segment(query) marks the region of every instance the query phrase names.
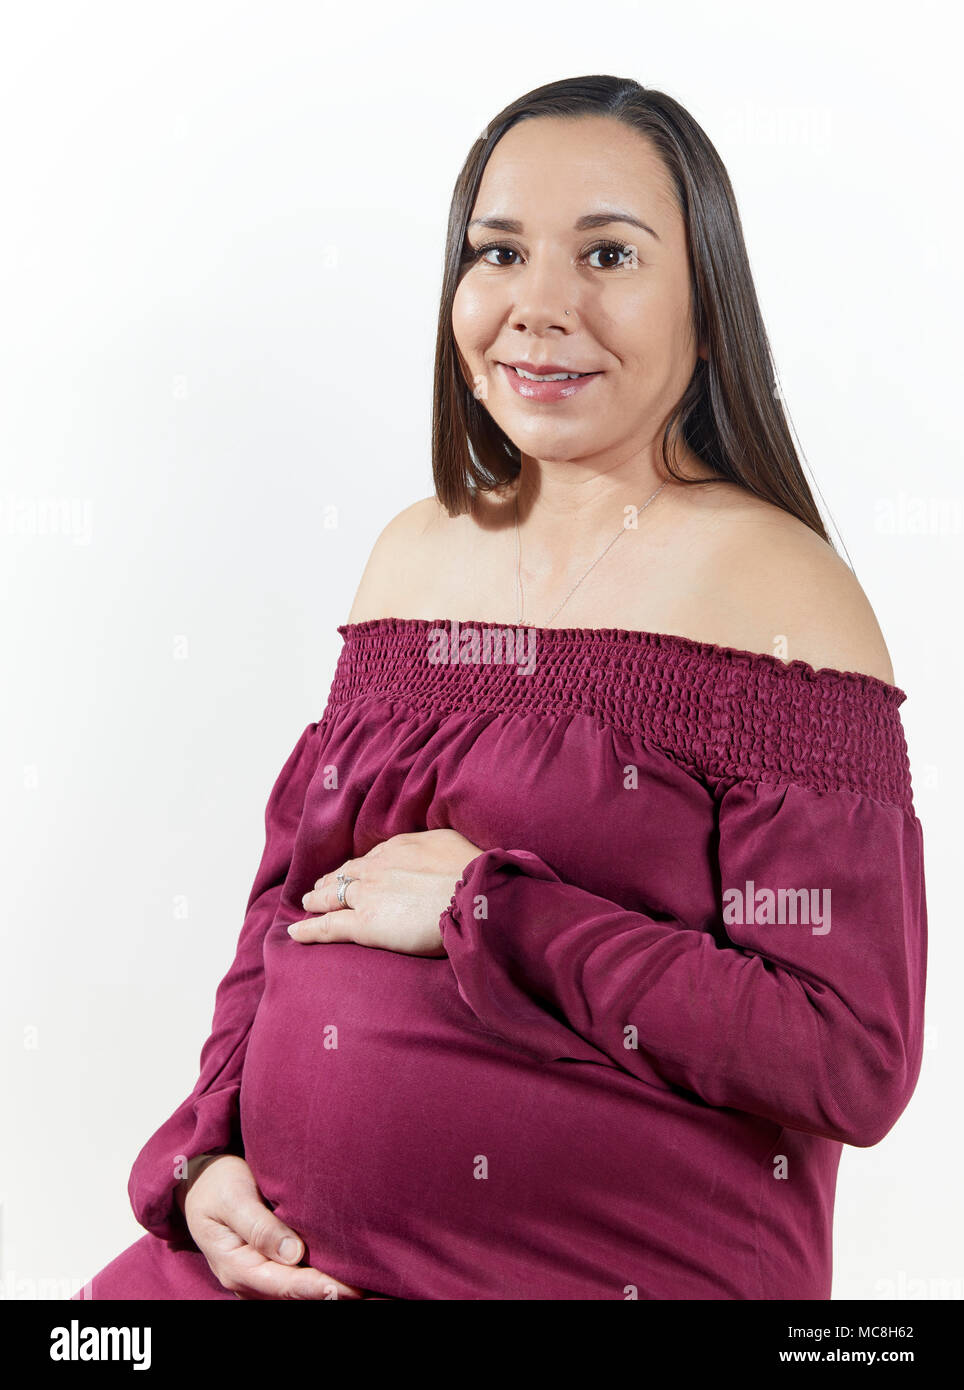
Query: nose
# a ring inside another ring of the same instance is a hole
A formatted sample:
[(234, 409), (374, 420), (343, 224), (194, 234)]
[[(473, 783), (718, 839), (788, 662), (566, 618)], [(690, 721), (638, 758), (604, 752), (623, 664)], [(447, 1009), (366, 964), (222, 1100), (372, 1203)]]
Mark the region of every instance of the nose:
[(537, 336), (543, 335), (555, 327), (565, 334), (574, 326), (574, 315), (561, 310), (554, 314), (550, 311), (540, 312), (533, 310), (518, 310), (510, 316), (510, 326), (515, 330), (531, 332)]
[(572, 330), (578, 321), (579, 286), (575, 278), (568, 275), (566, 268), (546, 257), (528, 264), (512, 281), (515, 298), (510, 308), (509, 321), (513, 328), (543, 334), (555, 327), (566, 333)]

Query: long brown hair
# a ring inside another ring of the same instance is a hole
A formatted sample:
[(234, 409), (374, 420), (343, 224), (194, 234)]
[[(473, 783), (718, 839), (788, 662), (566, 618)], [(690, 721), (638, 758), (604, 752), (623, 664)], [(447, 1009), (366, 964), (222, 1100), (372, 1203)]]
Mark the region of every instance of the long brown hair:
[(669, 418), (660, 443), (663, 466), (674, 479), (695, 485), (705, 480), (684, 478), (673, 469), (673, 451), (679, 438), (717, 475), (792, 513), (832, 546), (802, 469), (778, 388), (772, 355), (754, 287), (734, 193), (725, 166), (702, 128), (676, 100), (631, 79), (594, 75), (552, 82), (529, 92), (503, 109), (475, 142), (457, 178), (450, 208), (436, 346), (432, 435), (433, 474), (437, 499), (453, 517), (470, 509), (473, 493), (510, 482), (521, 470), (520, 452), (468, 387), (460, 366), (452, 325), (453, 300), (465, 266), (467, 226), (486, 164), (503, 134), (525, 118), (605, 115), (632, 127), (652, 142), (670, 174), (686, 229), (693, 291), (694, 332), (706, 345), (708, 359), (698, 358), (691, 380)]

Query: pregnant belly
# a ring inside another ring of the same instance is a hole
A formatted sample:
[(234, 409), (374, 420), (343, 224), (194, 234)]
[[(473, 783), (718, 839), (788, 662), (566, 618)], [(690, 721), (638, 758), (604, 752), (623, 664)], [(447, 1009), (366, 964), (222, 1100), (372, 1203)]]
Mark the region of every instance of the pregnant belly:
[[(717, 1215), (730, 1185), (720, 1173), (707, 1175), (705, 1145), (694, 1162), (690, 1155), (705, 1115), (675, 1092), (656, 1090), (612, 1066), (531, 1060), (484, 1030), (461, 998), (449, 962), (342, 943), (299, 945), (279, 926), (265, 940), (266, 984), (246, 1050), (240, 1100), (244, 1152), (264, 1197), (306, 1243), (308, 1263), (341, 1280), (389, 1297), (427, 1299), (626, 1298), (634, 1287), (640, 1297), (747, 1297), (739, 1263), (755, 1271), (755, 1252), (737, 1212), (758, 1169), (763, 1135), (754, 1133), (757, 1161), (733, 1185), (721, 1230), (734, 1291), (709, 1268), (706, 1222), (699, 1222), (700, 1188), (712, 1177)], [(674, 1287), (688, 1292), (665, 1293), (669, 1269)]]

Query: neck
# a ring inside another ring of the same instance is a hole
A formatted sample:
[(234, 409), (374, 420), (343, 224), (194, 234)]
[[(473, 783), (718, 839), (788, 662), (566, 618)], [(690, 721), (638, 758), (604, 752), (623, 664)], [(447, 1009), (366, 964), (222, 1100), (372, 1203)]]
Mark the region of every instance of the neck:
[[(546, 574), (569, 571), (591, 562), (599, 551), (623, 527), (627, 507), (643, 508), (653, 497), (653, 517), (672, 491), (685, 485), (674, 482), (648, 450), (603, 469), (566, 462), (543, 461), (523, 454), (520, 475), (506, 491), (506, 498), (518, 507), (518, 521), (526, 571)], [(674, 466), (686, 476), (710, 476), (710, 471), (693, 454), (690, 467)]]

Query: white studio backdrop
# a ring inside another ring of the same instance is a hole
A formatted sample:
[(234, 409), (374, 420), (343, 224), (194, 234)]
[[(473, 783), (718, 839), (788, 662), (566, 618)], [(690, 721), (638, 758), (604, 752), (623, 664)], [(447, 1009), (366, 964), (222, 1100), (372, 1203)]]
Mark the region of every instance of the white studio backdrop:
[(0, 1192), (0, 1297), (64, 1298), (143, 1233), (130, 1212), (125, 1183), (137, 1150), (193, 1088), (218, 982), (230, 964), (262, 845), (266, 795), (298, 735), (324, 708), (348, 611), (373, 539), (393, 514), (432, 491), (429, 445), (434, 340), (446, 219), (454, 178), (477, 133), (506, 102), (549, 80), (596, 72), (629, 76), (678, 98), (703, 125), (730, 170), (781, 382), (818, 502), (877, 612), (902, 689), (917, 812), (924, 825), (930, 940), (927, 1044), (919, 1089), (894, 1130), (873, 1149), (844, 1148), (838, 1186), (834, 1299), (961, 1298), (964, 1266), (958, 1175), (961, 1036), (959, 910), (953, 907), (962, 658), (958, 614), (962, 509), (958, 363), (961, 296), (959, 72), (949, 6), (920, 3), (893, 25), (876, 5), (690, 2), (685, 8), (615, 2), (596, 15), (574, 0), (514, 11), (447, 4), (366, 5), (364, 26), (342, 4), (169, 2), (4, 5), (0, 22), (0, 355), (0, 524), (5, 668), (0, 733), (4, 866)]

